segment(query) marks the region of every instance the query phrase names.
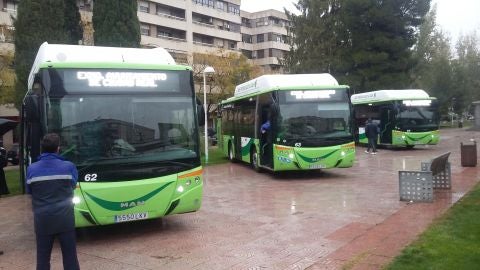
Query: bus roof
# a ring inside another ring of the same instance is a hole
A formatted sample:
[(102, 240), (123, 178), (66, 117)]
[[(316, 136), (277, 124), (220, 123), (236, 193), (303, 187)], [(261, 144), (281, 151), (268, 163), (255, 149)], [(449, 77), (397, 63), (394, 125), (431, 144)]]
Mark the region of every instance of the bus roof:
[(404, 89), (402, 90), (381, 90), (375, 91), (356, 94), (351, 96), (351, 100), (352, 104), (359, 104), (370, 103), (391, 101), (398, 100), (415, 100), (436, 99), (429, 96), (424, 90), (418, 89)]
[(38, 72), (40, 68), (46, 65), (53, 65), (56, 63), (75, 63), (80, 65), (90, 63), (108, 63), (113, 65), (117, 64), (148, 65), (176, 65), (174, 59), (165, 49), (161, 48), (144, 49), (138, 48), (105, 47), (95, 46), (67, 45), (63, 44), (49, 44), (45, 42), (40, 46), (28, 78), (28, 90), (33, 86), (34, 75)]
[(294, 87), (299, 88), (317, 86), (337, 86), (339, 85), (336, 79), (331, 75), (327, 73), (321, 74), (299, 74), (265, 75), (256, 78), (236, 86), (234, 97), (240, 97), (252, 94), (258, 94), (263, 92), (267, 92), (273, 89), (290, 88)]

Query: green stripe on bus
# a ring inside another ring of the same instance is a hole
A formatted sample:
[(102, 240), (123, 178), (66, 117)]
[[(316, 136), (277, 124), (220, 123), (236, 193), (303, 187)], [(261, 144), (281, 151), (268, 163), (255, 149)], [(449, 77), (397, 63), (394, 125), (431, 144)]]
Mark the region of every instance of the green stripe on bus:
[[(135, 206), (138, 201), (146, 201), (154, 196), (171, 184), (175, 182), (170, 182), (149, 193), (143, 196), (129, 201), (121, 202), (116, 202), (104, 200), (94, 196), (86, 192), (85, 193), (87, 196), (97, 203), (97, 204), (105, 209), (113, 211), (117, 211), (126, 210), (131, 208)], [(129, 205), (125, 207), (121, 206), (124, 205)]]
[(253, 141), (250, 137), (249, 139), (249, 143), (248, 141), (247, 145), (243, 146), (241, 150), (242, 157), (245, 156), (249, 155), (250, 153), (250, 148), (253, 142)]
[(319, 161), (325, 159), (333, 154), (338, 151), (340, 150), (338, 149), (337, 149), (325, 155), (318, 157), (314, 158), (310, 158), (302, 155), (298, 153), (297, 153), (299, 157), (305, 161), (310, 163), (314, 163)]
[(428, 134), (422, 137), (412, 137), (411, 135), (407, 134), (404, 135), (409, 139), (413, 141), (418, 141), (423, 139), (429, 136), (431, 136), (431, 134)]

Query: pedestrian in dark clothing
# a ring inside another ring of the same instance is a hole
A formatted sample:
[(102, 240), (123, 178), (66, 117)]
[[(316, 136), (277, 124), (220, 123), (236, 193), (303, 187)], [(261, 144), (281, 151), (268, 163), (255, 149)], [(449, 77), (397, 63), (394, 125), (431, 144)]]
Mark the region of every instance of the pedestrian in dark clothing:
[(3, 147), (0, 147), (0, 196), (3, 195), (9, 194), (8, 186), (7, 185), (4, 170), (3, 168), (7, 166), (8, 160), (7, 162), (6, 151)]
[(52, 133), (44, 136), (41, 145), (42, 149), (42, 153), (36, 162), (30, 165), (27, 170), (27, 192), (32, 193), (32, 205), (37, 246), (37, 270), (46, 270), (50, 269), (50, 261), (52, 249), (55, 237), (59, 240), (61, 247), (63, 262), (63, 266), (65, 270), (75, 270), (79, 269), (76, 248), (75, 224), (73, 208), (73, 190), (76, 186), (78, 175), (77, 169), (73, 163), (64, 160), (59, 154), (59, 149), (60, 139), (58, 135)]
[(366, 151), (364, 152), (368, 153), (370, 152), (370, 148), (372, 148), (372, 153), (374, 156), (377, 152), (376, 148), (376, 144), (378, 139), (379, 132), (378, 127), (371, 119), (368, 119), (367, 122), (365, 129), (365, 133), (368, 140), (368, 147)]

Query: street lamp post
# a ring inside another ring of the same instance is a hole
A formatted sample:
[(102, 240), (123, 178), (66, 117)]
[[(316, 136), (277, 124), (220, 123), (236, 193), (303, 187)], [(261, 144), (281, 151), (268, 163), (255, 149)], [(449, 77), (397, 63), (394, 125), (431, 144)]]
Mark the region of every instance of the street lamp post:
[(208, 163), (208, 130), (207, 132), (208, 124), (207, 111), (208, 109), (206, 99), (206, 75), (215, 73), (215, 71), (213, 67), (208, 66), (204, 69), (203, 73), (204, 91), (204, 112), (205, 122), (204, 126), (205, 126), (204, 130), (205, 134), (204, 134), (205, 154), (205, 163)]
[(451, 106), (451, 125), (453, 128), (454, 113), (454, 109), (456, 98), (454, 97), (450, 100), (452, 101)]

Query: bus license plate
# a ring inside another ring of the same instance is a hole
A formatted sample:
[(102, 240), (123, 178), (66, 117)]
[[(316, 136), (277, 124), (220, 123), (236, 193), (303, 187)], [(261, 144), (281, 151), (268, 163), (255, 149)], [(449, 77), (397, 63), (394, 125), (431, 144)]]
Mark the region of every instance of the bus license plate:
[(116, 223), (123, 222), (127, 222), (129, 221), (147, 219), (148, 217), (148, 212), (143, 212), (145, 213), (135, 213), (119, 215), (115, 215), (115, 221)]
[(310, 169), (325, 169), (326, 167), (326, 165), (324, 164), (312, 164), (314, 165), (310, 165)]

